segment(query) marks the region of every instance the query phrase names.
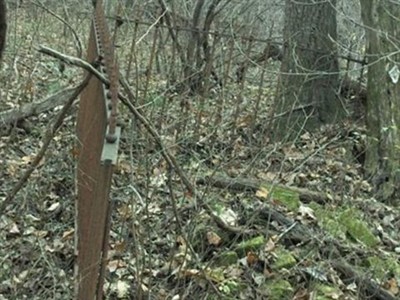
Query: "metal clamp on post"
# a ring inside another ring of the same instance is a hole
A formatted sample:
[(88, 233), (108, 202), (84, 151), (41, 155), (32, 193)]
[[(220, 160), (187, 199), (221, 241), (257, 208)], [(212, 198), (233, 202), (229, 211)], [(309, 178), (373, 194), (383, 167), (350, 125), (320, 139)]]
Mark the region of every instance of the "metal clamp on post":
[(105, 135), (102, 152), (101, 159), (101, 164), (108, 164), (110, 163), (115, 166), (117, 162), (119, 145), (121, 133), (121, 127), (115, 125), (116, 119), (115, 121), (116, 116), (112, 114), (113, 110), (113, 104), (111, 91), (109, 86), (108, 90), (103, 84), (104, 104), (106, 116), (106, 119), (108, 123), (105, 131)]
[[(101, 158), (101, 163), (103, 164), (107, 164), (111, 163), (112, 165), (116, 165), (118, 157), (118, 152), (121, 133), (121, 127), (117, 126), (115, 129), (115, 135), (116, 139), (115, 142), (108, 142), (106, 138), (105, 137), (104, 141)], [(108, 125), (105, 132), (109, 132), (109, 126)]]

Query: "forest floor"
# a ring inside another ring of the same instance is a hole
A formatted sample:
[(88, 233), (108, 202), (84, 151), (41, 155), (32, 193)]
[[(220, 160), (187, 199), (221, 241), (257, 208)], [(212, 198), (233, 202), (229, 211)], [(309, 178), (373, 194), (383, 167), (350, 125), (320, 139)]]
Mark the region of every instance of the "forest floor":
[[(166, 130), (161, 135), (171, 153), (196, 187), (196, 196), (183, 189), (177, 175), (170, 172), (158, 149), (150, 142), (146, 132), (134, 133), (136, 127), (129, 123), (125, 126), (118, 165), (113, 178), (111, 196), (113, 207), (110, 250), (105, 288), (106, 299), (207, 299), (398, 299), (400, 275), (400, 210), (374, 200), (374, 189), (363, 176), (361, 161), (365, 134), (362, 126), (344, 124), (325, 128), (314, 135), (302, 134), (295, 143), (277, 144), (269, 142), (261, 122), (250, 131), (249, 123), (252, 119), (244, 111), (236, 123), (222, 123), (220, 128), (212, 133), (208, 132), (210, 121), (204, 114), (198, 140), (187, 134), (184, 139), (177, 139), (173, 130)], [(75, 111), (75, 107), (48, 148), (44, 159), (0, 217), (0, 299), (73, 299), (75, 190)], [(1, 166), (0, 171), (0, 199), (4, 200), (33, 160), (43, 143), (44, 133), (53, 121), (59, 109), (29, 118), (24, 128), (14, 127), (0, 137)], [(168, 113), (171, 120), (179, 115), (179, 104)], [(208, 203), (215, 216), (203, 209), (202, 203)], [(216, 222), (215, 215), (226, 225)]]
[[(132, 86), (141, 84), (140, 96), (146, 95), (142, 108), (146, 116), (157, 130), (167, 149), (196, 188), (196, 194), (187, 191), (177, 174), (171, 171), (153, 140), (145, 130), (121, 104), (123, 130), (118, 162), (113, 177), (110, 197), (113, 209), (104, 299), (269, 299), (273, 300), (400, 299), (400, 210), (376, 200), (373, 186), (364, 178), (362, 164), (365, 145), (365, 127), (351, 121), (323, 128), (313, 135), (304, 133), (293, 143), (272, 143), (269, 139), (270, 103), (275, 91), (274, 86), (248, 82), (241, 87), (229, 79), (224, 91), (217, 91), (204, 101), (181, 94), (168, 95), (166, 79), (155, 77), (145, 84), (146, 78), (133, 78)], [(12, 200), (0, 214), (0, 299), (74, 299), (74, 246), (77, 150), (76, 145), (76, 114), (78, 105), (76, 102), (46, 151), (44, 158)], [(61, 75), (58, 62), (38, 54), (32, 46), (32, 32), (37, 29), (35, 43), (61, 45), (60, 32), (65, 31), (64, 25), (45, 16), (43, 25), (31, 17), (26, 17), (18, 28), (10, 28), (10, 40), (1, 71), (0, 113), (42, 99), (78, 83), (81, 77), (80, 69), (68, 66)], [(48, 129), (53, 125), (61, 106), (30, 117), (12, 127), (0, 125), (0, 206), (31, 166), (44, 143)], [(136, 48), (139, 63), (146, 65), (145, 55), (149, 56), (149, 44), (144, 44), (142, 51)], [(68, 35), (64, 46), (60, 46), (67, 53), (76, 53)], [(88, 18), (75, 24), (85, 35), (89, 27)], [(131, 37), (120, 41), (120, 50), (130, 49)], [(271, 81), (276, 82), (277, 72), (271, 72)], [(222, 107), (220, 116), (214, 112)], [(141, 33), (147, 36), (147, 26)], [(203, 208), (205, 203), (213, 212)]]

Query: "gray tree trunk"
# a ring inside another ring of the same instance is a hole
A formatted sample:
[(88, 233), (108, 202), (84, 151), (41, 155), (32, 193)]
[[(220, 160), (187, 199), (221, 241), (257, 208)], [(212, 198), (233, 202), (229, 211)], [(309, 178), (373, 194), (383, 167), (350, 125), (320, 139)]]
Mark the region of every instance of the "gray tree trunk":
[(400, 14), (400, 5), (394, 1), (384, 0), (380, 1), (366, 0), (361, 0), (362, 19), (366, 28), (368, 67), (367, 106), (367, 116), (366, 120), (368, 132), (368, 140), (366, 154), (365, 170), (372, 180), (377, 193), (377, 198), (384, 201), (399, 204), (400, 188), (400, 133), (398, 127), (400, 123), (400, 82), (396, 80), (396, 74), (400, 68), (399, 42), (400, 38), (399, 22)]
[(284, 41), (283, 58), (281, 66), (281, 73), (276, 100), (276, 113), (279, 117), (274, 121), (274, 135), (276, 140), (293, 139), (305, 130), (312, 131), (318, 129), (320, 125), (334, 122), (343, 116), (343, 108), (337, 96), (337, 91), (339, 80), (337, 51), (335, 43), (337, 38), (336, 0), (316, 2), (312, 0), (304, 0), (300, 1), (286, 0), (285, 7)]
[(6, 15), (6, 7), (5, 0), (0, 0), (0, 61), (5, 47), (6, 35), (7, 28)]

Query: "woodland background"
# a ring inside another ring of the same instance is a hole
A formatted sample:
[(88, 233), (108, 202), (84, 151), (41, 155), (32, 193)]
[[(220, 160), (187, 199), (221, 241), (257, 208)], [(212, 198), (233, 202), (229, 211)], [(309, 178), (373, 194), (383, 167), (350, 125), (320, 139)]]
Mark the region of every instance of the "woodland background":
[[(398, 37), (395, 29), (400, 13), (399, 3), (386, 1), (374, 8), (371, 1), (323, 1), (208, 0), (132, 1), (106, 1), (106, 15), (112, 32), (120, 71), (134, 93), (135, 105), (156, 129), (161, 141), (196, 188), (196, 196), (187, 191), (176, 171), (168, 166), (156, 142), (125, 105), (120, 104), (120, 123), (123, 128), (121, 147), (111, 192), (113, 207), (110, 250), (105, 289), (106, 299), (393, 299), (399, 298), (400, 263), (398, 179), (397, 87)], [(0, 205), (0, 299), (73, 299), (75, 171), (77, 155), (75, 130), (78, 100), (53, 136), (53, 125), (63, 104), (83, 77), (83, 69), (42, 53), (44, 45), (68, 56), (84, 58), (92, 15), (92, 1), (26, 1), (8, 1), (8, 37), (1, 70)], [(53, 137), (42, 158), (23, 187), (16, 188), (18, 182), (32, 164), (48, 138)], [(301, 63), (327, 56), (337, 71), (316, 70)], [(284, 92), (293, 91), (296, 98), (284, 103)], [(335, 118), (314, 118), (314, 112), (319, 110)], [(326, 74), (335, 76), (334, 84), (325, 85)], [(375, 32), (382, 43), (371, 46)], [(321, 103), (338, 103), (328, 110)], [(380, 55), (371, 55), (374, 49), (382, 50)], [(12, 202), (5, 201), (16, 190)], [(310, 43), (304, 46), (295, 36)], [(213, 210), (204, 210), (203, 202)]]

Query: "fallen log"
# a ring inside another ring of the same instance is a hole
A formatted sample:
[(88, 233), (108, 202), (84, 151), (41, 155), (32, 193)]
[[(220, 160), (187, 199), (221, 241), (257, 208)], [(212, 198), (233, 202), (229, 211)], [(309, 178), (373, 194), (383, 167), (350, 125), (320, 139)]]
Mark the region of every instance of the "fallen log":
[(6, 126), (14, 124), (24, 119), (50, 110), (65, 103), (66, 100), (73, 94), (76, 89), (76, 87), (72, 88), (68, 88), (60, 91), (48, 97), (47, 99), (40, 101), (23, 105), (20, 107), (0, 112), (0, 122), (1, 126)]
[(342, 281), (346, 284), (356, 283), (359, 289), (362, 294), (363, 299), (378, 300), (394, 300), (398, 298), (382, 288), (376, 283), (370, 279), (365, 275), (361, 275), (356, 272), (354, 267), (341, 260), (342, 261), (335, 261), (331, 262), (331, 266), (340, 274)]
[(208, 184), (220, 188), (225, 188), (231, 190), (238, 191), (242, 191), (255, 192), (264, 186), (269, 186), (273, 188), (284, 189), (294, 193), (298, 193), (300, 201), (306, 203), (315, 202), (320, 204), (324, 204), (333, 200), (335, 198), (325, 193), (322, 193), (308, 190), (303, 188), (293, 187), (283, 185), (279, 184), (271, 183), (259, 180), (244, 178), (232, 178), (217, 176), (211, 177), (204, 177), (196, 179), (196, 184)]

